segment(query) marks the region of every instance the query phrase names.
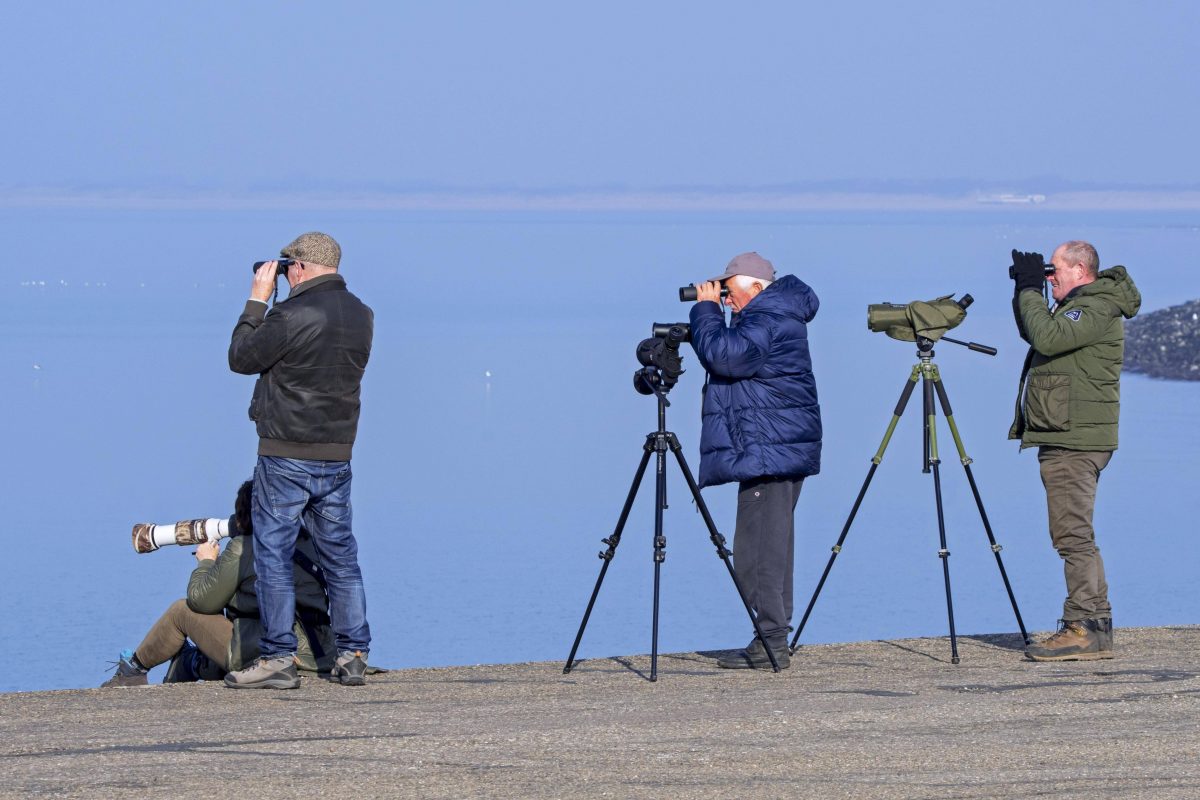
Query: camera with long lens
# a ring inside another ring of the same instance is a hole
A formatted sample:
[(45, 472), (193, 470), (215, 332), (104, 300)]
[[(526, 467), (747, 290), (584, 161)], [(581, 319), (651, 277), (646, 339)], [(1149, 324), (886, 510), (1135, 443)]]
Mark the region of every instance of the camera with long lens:
[[(295, 263), (295, 259), (284, 258), (274, 259), (277, 265), (275, 278), (285, 277), (289, 267)], [(253, 262), (252, 271), (256, 273), (265, 264), (271, 260)]]
[(635, 390), (644, 395), (667, 393), (674, 387), (683, 373), (682, 360), (679, 350), (680, 345), (690, 341), (690, 326), (686, 323), (652, 323), (652, 337), (643, 340), (637, 345), (636, 354), (639, 362), (644, 366), (635, 372), (633, 381)]
[[(698, 292), (696, 285), (690, 285), (679, 288), (679, 298), (681, 302), (694, 302), (697, 300)], [(720, 293), (720, 297), (723, 299), (727, 298), (729, 294), (729, 290), (726, 286), (722, 285)]]
[(137, 523), (132, 528), (132, 541), (135, 552), (140, 553), (154, 552), (164, 545), (191, 546), (239, 535), (240, 531), (234, 519), (200, 518), (162, 525), (149, 523)]

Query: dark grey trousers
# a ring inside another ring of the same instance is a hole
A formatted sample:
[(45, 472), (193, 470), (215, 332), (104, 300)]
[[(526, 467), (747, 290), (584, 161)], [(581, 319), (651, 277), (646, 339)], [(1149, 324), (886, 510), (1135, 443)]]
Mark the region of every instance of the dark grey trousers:
[(733, 555), (735, 572), (768, 642), (773, 647), (786, 643), (793, 609), (794, 514), (804, 478), (778, 478), (766, 477), (740, 483)]
[(1046, 490), (1050, 534), (1053, 545), (1063, 560), (1067, 594), (1061, 618), (1066, 621), (1112, 617), (1103, 561), (1095, 541), (1093, 514), (1099, 475), (1112, 458), (1112, 452), (1075, 451), (1054, 447), (1041, 447), (1038, 454), (1041, 477)]

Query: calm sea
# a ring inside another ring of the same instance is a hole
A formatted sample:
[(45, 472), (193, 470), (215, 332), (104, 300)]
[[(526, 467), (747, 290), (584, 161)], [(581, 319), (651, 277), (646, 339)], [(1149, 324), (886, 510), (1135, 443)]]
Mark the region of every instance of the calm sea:
[[(0, 426), (6, 574), (0, 584), (0, 643), (23, 666), (0, 673), (0, 692), (96, 686), (121, 649), (135, 646), (153, 620), (183, 592), (194, 561), (186, 548), (136, 555), (129, 544), (131, 524), (230, 514), (235, 487), (253, 470), (256, 437), (246, 412), (253, 380), (228, 372), (225, 347), (249, 286), (250, 267), (304, 230), (325, 229), (341, 241), (348, 285), (375, 309), (377, 328), (355, 458), (355, 523), (367, 585), (375, 664), (399, 667), (565, 658), (600, 565), (600, 538), (611, 534), (655, 415), (654, 401), (633, 392), (634, 348), (654, 323), (687, 319), (676, 287), (720, 273), (731, 255), (754, 248), (816, 288), (823, 306), (809, 330), (826, 431), (823, 472), (806, 483), (799, 505), (796, 586), (798, 614), (820, 575), (916, 357), (912, 346), (866, 331), (865, 306), (970, 292), (977, 300), (955, 336), (998, 346), (994, 359), (943, 343), (935, 353), (1025, 620), (1032, 631), (1054, 626), (1063, 593), (1060, 563), (1049, 544), (1035, 454), (1006, 441), (1024, 348), (1013, 330), (1006, 265), (1012, 247), (1049, 252), (1058, 241), (1079, 236), (1097, 243), (1104, 264), (1125, 263), (1142, 290), (1145, 311), (1200, 297), (1200, 222), (1194, 215), (1053, 213), (700, 215), (103, 212), (3, 210), (0, 219), (7, 255), (0, 277), (0, 364), (6, 377)], [(1195, 580), (1200, 385), (1125, 377), (1120, 451), (1102, 478), (1096, 516), (1119, 626), (1194, 623), (1200, 616)], [(803, 638), (816, 642), (945, 634), (946, 624), (931, 476), (921, 474), (920, 417), (913, 406), (897, 432)], [(752, 631), (685, 487), (672, 464), (661, 626), (661, 651), (741, 646)], [(1017, 629), (966, 483), (943, 426), (943, 476), (956, 616), (960, 635)], [(584, 658), (649, 651), (653, 495), (649, 483), (638, 500), (580, 650)], [(697, 468), (701, 374), (690, 352), (667, 418)], [(727, 485), (704, 492), (720, 530), (732, 534), (735, 490)]]

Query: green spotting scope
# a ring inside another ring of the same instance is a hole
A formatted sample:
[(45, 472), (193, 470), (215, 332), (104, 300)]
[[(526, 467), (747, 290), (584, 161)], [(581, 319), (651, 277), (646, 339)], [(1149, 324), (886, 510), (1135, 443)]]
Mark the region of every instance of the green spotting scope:
[(868, 305), (867, 324), (869, 331), (884, 332), (889, 337), (900, 341), (915, 342), (919, 337), (933, 341), (940, 339), (945, 333), (959, 325), (966, 318), (966, 309), (973, 301), (971, 294), (964, 294), (960, 301), (953, 300), (950, 294), (928, 301), (916, 301), (906, 304), (881, 303)]

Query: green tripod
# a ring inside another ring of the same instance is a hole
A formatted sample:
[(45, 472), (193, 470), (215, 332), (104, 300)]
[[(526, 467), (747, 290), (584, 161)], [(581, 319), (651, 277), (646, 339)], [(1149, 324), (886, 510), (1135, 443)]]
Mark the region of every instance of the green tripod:
[[(790, 645), (793, 652), (834, 563), (842, 547), (876, 471), (880, 464), (894, 431), (919, 380), (923, 390), (924, 459), (923, 474), (932, 472), (940, 543), (938, 555), (942, 562), (950, 636), (952, 663), (959, 664), (952, 598), (949, 565), (950, 552), (947, 546), (939, 466), (941, 462), (937, 444), (935, 393), (953, 438), (992, 550), (1024, 641), (1030, 642), (1000, 554), (1002, 549), (995, 538), (971, 469), (972, 460), (967, 454), (957, 427), (946, 391), (937, 366), (933, 362), (933, 340), (917, 335), (918, 358), (904, 387), (890, 422), (845, 524)], [(983, 345), (961, 341), (942, 336), (941, 340), (964, 346), (974, 351), (995, 355), (997, 350)]]

